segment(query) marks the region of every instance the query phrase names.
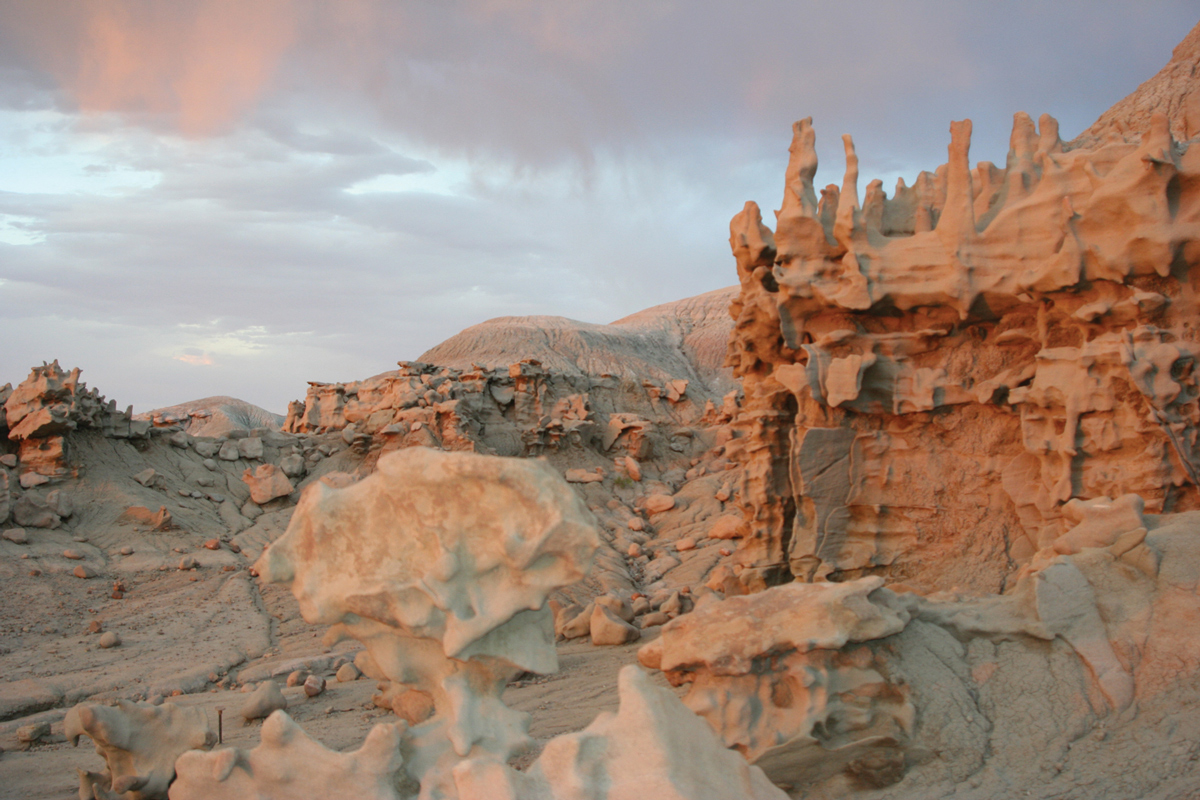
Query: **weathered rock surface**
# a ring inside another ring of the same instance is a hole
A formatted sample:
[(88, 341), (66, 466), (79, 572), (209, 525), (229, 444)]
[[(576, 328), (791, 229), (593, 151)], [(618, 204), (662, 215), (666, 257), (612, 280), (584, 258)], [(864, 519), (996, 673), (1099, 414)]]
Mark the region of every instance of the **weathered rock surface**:
[(473, 759), (462, 762), (454, 772), (460, 800), (567, 800), (585, 797), (603, 797), (609, 800), (638, 800), (649, 797), (667, 800), (784, 800), (786, 795), (770, 783), (760, 769), (747, 764), (742, 758), (724, 747), (716, 737), (689, 712), (671, 692), (652, 684), (647, 675), (635, 666), (625, 666), (619, 674), (619, 712), (601, 714), (581, 732), (561, 735), (548, 742), (537, 762), (524, 775), (494, 760)]
[(182, 755), (176, 765), (178, 776), (170, 791), (171, 800), (207, 800), (218, 797), (228, 800), (256, 800), (269, 797), (275, 800), (308, 800), (312, 798), (355, 798), (359, 800), (399, 800), (409, 795), (400, 793), (397, 784), (402, 782), (403, 758), (400, 751), (400, 734), (396, 725), (375, 725), (359, 749), (349, 752), (336, 752), (311, 739), (284, 711), (276, 711), (263, 723), (260, 744), (249, 751), (229, 747), (208, 753), (192, 751)]
[[(113, 707), (94, 704), (79, 704), (68, 712), (63, 722), (64, 735), (76, 746), (80, 736), (88, 736), (95, 745), (97, 753), (104, 758), (107, 768), (103, 790), (133, 800), (166, 800), (168, 788), (175, 776), (175, 761), (182, 753), (192, 750), (207, 749), (216, 743), (217, 736), (210, 728), (203, 711), (167, 703), (158, 706), (121, 700)], [(81, 781), (90, 791), (97, 777), (81, 774)]]
[[(1142, 753), (1136, 770), (1127, 763), (1098, 763), (1082, 752), (1072, 757), (1072, 745), (1090, 732), (1130, 726), (1135, 705), (1152, 719), (1198, 697), (1188, 688), (1172, 699), (1170, 687), (1200, 674), (1200, 651), (1191, 639), (1169, 633), (1200, 611), (1200, 596), (1192, 590), (1200, 579), (1200, 513), (1130, 518), (1134, 504), (1127, 500), (1081, 521), (1091, 543), (1066, 556), (1049, 547), (1038, 554), (1007, 594), (978, 597), (933, 596), (893, 593), (875, 576), (845, 583), (790, 584), (706, 605), (664, 626), (661, 637), (640, 649), (640, 661), (662, 670), (674, 685), (690, 684), (685, 704), (708, 721), (726, 744), (742, 752), (776, 781), (803, 787), (815, 797), (847, 796), (848, 791), (890, 786), (889, 798), (947, 797), (966, 775), (978, 774), (981, 798), (1009, 786), (1039, 785), (1041, 792), (1067, 792), (1084, 770), (1091, 786), (1124, 786), (1127, 796), (1144, 795), (1159, 779), (1155, 770), (1140, 768), (1166, 756), (1167, 741), (1156, 737), (1156, 751)], [(1177, 782), (1195, 774), (1194, 766), (1174, 772)], [(1050, 761), (1058, 764), (1051, 775), (1041, 772)], [(1110, 536), (1095, 535), (1106, 523)]]
[(485, 753), (503, 760), (527, 744), (527, 717), (507, 709), (499, 699), (509, 679), (521, 670), (548, 674), (557, 669), (552, 618), (545, 601), (549, 593), (582, 578), (599, 543), (594, 519), (559, 475), (541, 462), (411, 448), (380, 457), (375, 474), (342, 488), (316, 482), (304, 493), (286, 533), (267, 550), (255, 566), (265, 580), (289, 584), (308, 622), (334, 625), (327, 642), (346, 636), (358, 639), (397, 692), (410, 687), (433, 697), (435, 718), (412, 732), (410, 775), (425, 786), (449, 785), (452, 764), (468, 754)]
[[(747, 395), (726, 452), (746, 467), (738, 498), (749, 527), (738, 554), (746, 584), (758, 588), (795, 576), (805, 580), (882, 569), (926, 590), (956, 586), (983, 591), (999, 590), (1011, 563), (1021, 564), (1069, 527), (1062, 510), (1070, 500), (1138, 493), (1151, 513), (1200, 505), (1200, 455), (1196, 450), (1200, 394), (1194, 367), (1200, 315), (1189, 274), (1200, 265), (1200, 147), (1172, 136), (1200, 133), (1153, 113), (1143, 126), (1064, 148), (1054, 118), (1016, 114), (1006, 166), (969, 162), (970, 121), (952, 123), (948, 164), (887, 196), (876, 180), (860, 195), (857, 155), (847, 136), (845, 180), (816, 196), (813, 180), (817, 164), (811, 119), (796, 123), (775, 232), (765, 227), (753, 202), (732, 219), (730, 239), (741, 282), (728, 358)], [(1182, 46), (1190, 60), (1170, 68), (1193, 83), (1196, 32)]]

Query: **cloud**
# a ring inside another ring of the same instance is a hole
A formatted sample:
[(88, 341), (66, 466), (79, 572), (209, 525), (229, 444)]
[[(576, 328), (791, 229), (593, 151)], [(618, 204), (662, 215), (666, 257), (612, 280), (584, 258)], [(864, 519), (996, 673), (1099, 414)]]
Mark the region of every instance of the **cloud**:
[(194, 354), (186, 353), (184, 354), (176, 355), (172, 357), (174, 360), (189, 364), (200, 366), (211, 366), (215, 364), (211, 356), (204, 354)]
[(84, 368), (89, 383), (144, 409), (215, 394), (235, 395), (280, 412), (313, 380), (350, 380), (385, 371), (471, 324), (502, 314), (556, 314), (603, 323), (646, 307), (735, 282), (726, 243), (728, 219), (750, 198), (769, 210), (779, 202), (792, 120), (814, 115), (824, 183), (842, 179), (841, 132), (855, 135), (864, 179), (906, 177), (944, 162), (949, 119), (975, 119), (974, 158), (1003, 161), (1013, 111), (1054, 112), (1070, 136), (1160, 67), (1196, 16), (1189, 2), (1166, 0), (1151, 15), (1115, 2), (1010, 3), (1000, 15), (991, 6), (924, 0), (906, 4), (691, 0), (467, 0), (402, 4), (384, 0), (197, 0), (183, 4), (147, 0), (0, 0), (0, 317), (10, 335), (0, 359), (0, 383), (51, 357)]

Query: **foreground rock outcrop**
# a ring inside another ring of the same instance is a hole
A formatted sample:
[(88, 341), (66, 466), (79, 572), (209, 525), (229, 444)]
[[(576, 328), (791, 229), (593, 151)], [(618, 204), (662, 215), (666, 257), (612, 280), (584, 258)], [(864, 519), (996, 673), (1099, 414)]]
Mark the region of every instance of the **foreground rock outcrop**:
[[(1196, 757), (1176, 759), (1173, 732), (1151, 733), (1160, 720), (1197, 703), (1200, 648), (1191, 636), (1180, 635), (1200, 613), (1200, 512), (1137, 519), (1133, 528), (1117, 515), (1095, 515), (1072, 530), (1092, 540), (1067, 556), (1050, 549), (1039, 553), (1007, 594), (976, 597), (897, 594), (875, 576), (842, 583), (794, 583), (710, 604), (665, 626), (662, 637), (642, 648), (639, 659), (691, 690), (684, 701), (723, 738), (780, 784), (803, 788), (805, 797), (875, 797), (869, 790), (890, 786), (888, 798), (995, 797), (1015, 786), (1039, 786), (1040, 796), (1093, 798), (1167, 796), (1197, 781)], [(1106, 757), (1102, 741), (1119, 753), (1139, 743), (1136, 757)]]
[(340, 489), (317, 482), (304, 494), (286, 533), (266, 551), (255, 567), (265, 580), (289, 584), (307, 622), (332, 625), (327, 643), (349, 636), (365, 644), (372, 663), (393, 684), (389, 691), (400, 704), (410, 691), (430, 699), (434, 717), (411, 731), (408, 771), (414, 780), (427, 787), (448, 783), (454, 762), (473, 754), (505, 760), (529, 745), (526, 716), (506, 708), (500, 698), (509, 680), (520, 671), (547, 674), (557, 669), (552, 616), (545, 599), (557, 588), (578, 582), (588, 569), (599, 542), (594, 519), (562, 479), (541, 462), (411, 448), (381, 457), (374, 475)]

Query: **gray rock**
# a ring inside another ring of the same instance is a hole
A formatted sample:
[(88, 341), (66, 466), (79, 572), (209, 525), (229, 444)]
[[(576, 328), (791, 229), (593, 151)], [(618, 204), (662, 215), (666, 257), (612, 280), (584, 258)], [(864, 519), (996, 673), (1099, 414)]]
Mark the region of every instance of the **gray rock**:
[(21, 487), (27, 489), (42, 485), (49, 483), (50, 479), (43, 475), (31, 471), (20, 476), (19, 482)]
[(122, 642), (118, 634), (113, 631), (105, 631), (100, 637), (98, 643), (101, 648), (108, 649), (115, 647), (120, 646)]
[(303, 477), (307, 471), (303, 457), (297, 454), (291, 454), (280, 459), (278, 466), (288, 478), (296, 478)]
[(133, 479), (140, 484), (144, 486), (149, 487), (154, 480), (157, 474), (155, 470), (151, 468), (146, 469), (134, 475)]
[(73, 505), (70, 500), (62, 490), (56, 489), (49, 492), (46, 497), (46, 503), (48, 508), (62, 518), (68, 518), (72, 516), (74, 512)]
[(205, 458), (202, 463), (208, 470), (212, 471), (216, 471), (219, 467), (216, 461), (211, 458)]
[(29, 540), (28, 533), (22, 528), (12, 528), (4, 531), (0, 535), (4, 539), (17, 544), (27, 544)]
[(196, 440), (193, 446), (198, 455), (204, 458), (212, 458), (218, 454), (220, 447), (217, 443), (209, 440)]
[(217, 456), (220, 460), (229, 461), (238, 461), (240, 454), (238, 441), (230, 440), (222, 444)]
[(10, 468), (16, 468), (18, 461), (16, 454), (6, 454), (0, 457), (0, 465)]
[(191, 438), (185, 431), (180, 430), (172, 434), (168, 439), (169, 443), (176, 447), (185, 449), (189, 447)]
[(347, 663), (340, 666), (336, 673), (336, 678), (338, 682), (352, 682), (357, 680), (362, 675), (358, 668), (352, 663)]
[(262, 439), (257, 437), (249, 437), (238, 442), (238, 450), (241, 458), (248, 459), (262, 459), (264, 450)]

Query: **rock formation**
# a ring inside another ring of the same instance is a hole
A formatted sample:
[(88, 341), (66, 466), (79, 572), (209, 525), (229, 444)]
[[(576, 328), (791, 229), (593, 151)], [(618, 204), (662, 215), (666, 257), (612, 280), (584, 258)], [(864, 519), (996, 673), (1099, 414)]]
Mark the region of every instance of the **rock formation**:
[(374, 726), (361, 746), (353, 752), (335, 752), (313, 740), (283, 711), (276, 711), (263, 723), (260, 744), (247, 752), (233, 747), (207, 752), (187, 751), (176, 762), (177, 779), (170, 789), (170, 800), (207, 800), (218, 797), (228, 800), (256, 800), (269, 797), (273, 800), (308, 800), (312, 798), (354, 798), (358, 800), (399, 800), (404, 796), (398, 789), (405, 784), (398, 726), (382, 724)]
[[(979, 797), (997, 796), (1004, 786), (1039, 784), (1046, 796), (1075, 796), (1080, 771), (1087, 771), (1090, 796), (1144, 796), (1163, 779), (1153, 764), (1169, 747), (1161, 736), (1147, 736), (1146, 728), (1196, 697), (1190, 685), (1200, 670), (1200, 651), (1190, 637), (1176, 635), (1200, 612), (1198, 513), (1142, 517), (1133, 498), (1120, 503), (1089, 501), (1059, 544), (1040, 552), (1006, 594), (979, 597), (898, 595), (873, 576), (843, 583), (790, 584), (710, 604), (665, 626), (659, 639), (643, 647), (639, 657), (645, 664), (662, 669), (674, 685), (691, 684), (685, 703), (709, 722), (727, 745), (741, 751), (778, 783), (802, 788), (812, 797), (843, 797), (852, 791), (891, 786), (889, 798), (942, 797), (970, 775)], [(1149, 748), (1132, 761), (1101, 759), (1088, 743), (1110, 737), (1121, 739), (1120, 750), (1139, 740)], [(1099, 787), (1124, 787), (1111, 795)]]
[(29, 377), (14, 389), (8, 384), (0, 389), (4, 414), (0, 416), (0, 430), (6, 429), (7, 438), (18, 445), (17, 455), (26, 488), (66, 476), (70, 469), (65, 434), (78, 429), (96, 429), (113, 438), (145, 438), (150, 424), (133, 420), (131, 407), (122, 413), (117, 411), (115, 401), (106, 401), (95, 389), (89, 390), (79, 379), (80, 369), (65, 373), (56, 361), (32, 369)]
[(265, 580), (289, 584), (307, 622), (333, 625), (327, 643), (348, 636), (363, 642), (374, 664), (400, 691), (415, 690), (432, 698), (436, 716), (411, 731), (409, 774), (427, 790), (450, 780), (449, 770), (461, 757), (485, 755), (502, 761), (528, 745), (526, 716), (507, 709), (499, 699), (508, 681), (520, 670), (545, 674), (558, 669), (551, 614), (545, 603), (548, 594), (582, 578), (599, 543), (594, 520), (561, 478), (540, 462), (413, 448), (382, 456), (373, 475), (340, 489), (316, 482), (304, 493), (286, 533), (266, 551), (255, 567)]
[(759, 588), (795, 577), (806, 580), (881, 572), (919, 587), (999, 590), (1008, 572), (1065, 531), (1064, 506), (1073, 500), (1138, 493), (1152, 513), (1200, 505), (1197, 441), (1200, 389), (1194, 369), (1200, 324), (1192, 272), (1200, 262), (1200, 148), (1173, 139), (1166, 116), (1155, 114), (1147, 128), (1070, 150), (1063, 147), (1055, 120), (1044, 114), (1037, 125), (1023, 112), (1015, 116), (1007, 165), (969, 164), (970, 120), (952, 123), (948, 163), (887, 197), (877, 180), (859, 194), (857, 156), (847, 136), (844, 184), (815, 193), (815, 135), (810, 119), (796, 123), (783, 201), (772, 233), (752, 202), (733, 219), (730, 238), (741, 282), (728, 358), (744, 385), (746, 400), (726, 452), (745, 466), (741, 499), (749, 529), (738, 555), (745, 585)]
[(81, 773), (81, 796), (124, 798), (128, 800), (166, 800), (168, 788), (175, 776), (175, 761), (185, 751), (210, 748), (217, 740), (202, 710), (180, 707), (167, 702), (160, 706), (122, 700), (114, 707), (92, 704), (78, 704), (65, 717), (63, 727), (66, 737), (77, 746), (80, 735), (89, 737), (108, 767), (104, 774)]
[(605, 798), (609, 800), (638, 800), (649, 797), (667, 800), (783, 800), (787, 796), (769, 782), (762, 771), (728, 750), (668, 691), (652, 684), (647, 675), (635, 666), (625, 666), (619, 676), (620, 711), (601, 714), (581, 732), (558, 736), (548, 743), (539, 759), (524, 775), (494, 761), (467, 760), (455, 767), (454, 776), (460, 800), (574, 800), (578, 798)]

